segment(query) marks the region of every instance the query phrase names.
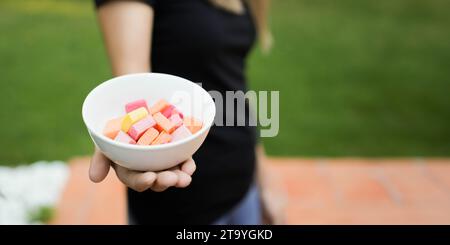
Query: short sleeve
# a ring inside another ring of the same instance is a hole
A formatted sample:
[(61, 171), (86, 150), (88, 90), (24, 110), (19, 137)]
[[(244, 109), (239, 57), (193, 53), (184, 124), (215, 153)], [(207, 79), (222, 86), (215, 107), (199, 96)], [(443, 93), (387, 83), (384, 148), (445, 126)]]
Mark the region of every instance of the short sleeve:
[[(95, 5), (97, 8), (110, 1), (112, 0), (94, 0), (95, 4)], [(137, 0), (135, 1), (139, 1), (147, 4), (153, 7), (156, 1), (157, 0)]]

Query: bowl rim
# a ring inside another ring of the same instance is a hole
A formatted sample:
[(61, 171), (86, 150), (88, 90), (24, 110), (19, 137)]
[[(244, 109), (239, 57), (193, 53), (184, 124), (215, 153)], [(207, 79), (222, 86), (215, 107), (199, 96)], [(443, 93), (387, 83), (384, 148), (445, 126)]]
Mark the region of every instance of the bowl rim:
[[(97, 132), (88, 126), (85, 116), (87, 110), (87, 106), (86, 104), (89, 97), (98, 89), (111, 83), (117, 82), (126, 77), (141, 76), (163, 76), (170, 77), (183, 80), (185, 82), (190, 82), (193, 86), (197, 86), (207, 94), (210, 96), (208, 98), (215, 106), (214, 101), (207, 91), (196, 83), (184, 78), (178, 76), (162, 73), (150, 72), (148, 73), (135, 73), (123, 75), (111, 78), (99, 84), (88, 93), (83, 102), (82, 109), (82, 119), (90, 134), (92, 134), (110, 144), (114, 145), (118, 147), (136, 150), (151, 150), (166, 149), (178, 146), (193, 140), (194, 139), (209, 130), (213, 124), (216, 112), (216, 107), (212, 105), (213, 114), (212, 119), (207, 120), (203, 127), (195, 133), (187, 137), (175, 142), (170, 142), (166, 144), (154, 145), (145, 145), (129, 144), (117, 141), (105, 136), (101, 133)], [(96, 145), (97, 143), (93, 140)]]

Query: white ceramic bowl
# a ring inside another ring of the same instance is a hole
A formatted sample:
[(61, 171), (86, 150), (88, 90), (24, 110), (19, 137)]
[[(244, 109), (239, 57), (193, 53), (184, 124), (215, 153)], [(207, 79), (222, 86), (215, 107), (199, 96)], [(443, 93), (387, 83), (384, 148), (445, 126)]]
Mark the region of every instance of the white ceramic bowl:
[[(96, 146), (109, 158), (117, 164), (130, 169), (142, 171), (157, 171), (170, 168), (182, 162), (192, 156), (198, 149), (205, 139), (214, 120), (215, 112), (215, 105), (210, 95), (200, 86), (188, 80), (176, 76), (158, 73), (140, 73), (117, 77), (104, 82), (92, 90), (85, 99), (82, 109), (82, 116), (91, 137)], [(146, 99), (148, 106), (152, 106), (156, 101), (163, 98), (172, 103), (185, 115), (193, 116), (203, 122), (203, 128), (191, 136), (179, 141), (160, 145), (148, 146), (132, 145), (114, 141), (102, 134), (103, 128), (108, 120), (125, 114), (124, 104), (139, 99)]]

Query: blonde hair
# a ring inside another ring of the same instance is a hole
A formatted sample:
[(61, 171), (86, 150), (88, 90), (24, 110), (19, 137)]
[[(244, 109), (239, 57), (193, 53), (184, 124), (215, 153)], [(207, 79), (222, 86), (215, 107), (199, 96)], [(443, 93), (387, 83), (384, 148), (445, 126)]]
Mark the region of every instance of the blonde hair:
[[(264, 53), (268, 53), (272, 47), (273, 43), (273, 39), (268, 23), (268, 15), (270, 4), (270, 0), (247, 0), (252, 15), (255, 23), (261, 48)], [(212, 5), (238, 15), (244, 14), (245, 10), (242, 0), (208, 0)]]

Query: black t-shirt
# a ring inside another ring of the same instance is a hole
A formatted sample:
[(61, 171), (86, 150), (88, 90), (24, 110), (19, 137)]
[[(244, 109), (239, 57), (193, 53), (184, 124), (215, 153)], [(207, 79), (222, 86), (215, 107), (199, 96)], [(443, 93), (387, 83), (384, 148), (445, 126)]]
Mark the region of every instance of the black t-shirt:
[[(146, 2), (154, 8), (154, 20), (151, 59), (152, 71), (171, 74), (186, 78), (194, 82), (201, 82), (206, 91), (215, 90), (225, 95), (225, 91), (246, 91), (245, 61), (255, 39), (255, 29), (248, 9), (244, 15), (236, 15), (212, 6), (207, 0), (152, 0)], [(255, 128), (247, 126), (231, 126), (225, 127), (213, 126), (204, 143), (193, 157), (197, 165), (197, 170), (192, 177), (192, 184), (185, 189), (172, 188), (160, 193), (149, 191), (139, 193), (129, 189), (128, 194), (129, 213), (137, 224), (209, 224), (228, 211), (242, 199), (253, 180), (255, 165)], [(106, 1), (96, 0), (97, 7)], [(223, 112), (225, 119), (227, 114), (224, 107)]]

